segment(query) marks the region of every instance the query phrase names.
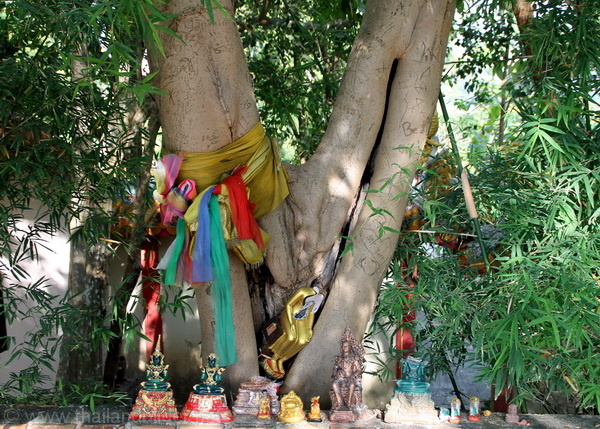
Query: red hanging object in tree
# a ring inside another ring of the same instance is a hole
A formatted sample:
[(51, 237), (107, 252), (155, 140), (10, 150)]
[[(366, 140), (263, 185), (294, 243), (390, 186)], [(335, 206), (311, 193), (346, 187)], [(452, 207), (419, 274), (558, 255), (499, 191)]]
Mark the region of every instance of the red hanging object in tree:
[[(146, 360), (149, 361), (151, 356), (157, 345), (158, 340), (160, 337), (162, 342), (163, 325), (159, 305), (159, 301), (161, 289), (160, 276), (159, 272), (155, 269), (159, 262), (158, 249), (159, 242), (155, 237), (148, 236), (141, 247), (141, 255), (142, 295), (146, 303), (146, 316), (144, 320), (144, 335), (150, 339), (146, 344)], [(161, 343), (158, 348), (163, 349), (163, 345)]]
[[(414, 338), (410, 330), (404, 327), (405, 326), (412, 323), (416, 318), (416, 311), (409, 307), (404, 309), (402, 320), (402, 324), (396, 335), (396, 342), (395, 346), (396, 350), (403, 351), (403, 359), (413, 354), (414, 349), (416, 345)], [(411, 276), (406, 273), (405, 277), (405, 284), (399, 283), (396, 285), (400, 288), (405, 287), (410, 288), (414, 288), (415, 286), (414, 280), (418, 277), (418, 270), (416, 265)], [(402, 378), (402, 367), (399, 360), (396, 364), (396, 375), (398, 379)], [(409, 302), (412, 298), (412, 293), (407, 293), (406, 297)], [(402, 261), (403, 271), (407, 271), (406, 263)]]

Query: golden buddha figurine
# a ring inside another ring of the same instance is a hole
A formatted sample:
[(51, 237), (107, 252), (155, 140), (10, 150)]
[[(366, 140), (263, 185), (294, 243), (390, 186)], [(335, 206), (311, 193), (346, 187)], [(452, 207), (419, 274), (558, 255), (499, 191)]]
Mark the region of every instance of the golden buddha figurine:
[(280, 402), (280, 411), (278, 415), (278, 420), (285, 423), (296, 423), (300, 422), (304, 420), (305, 414), (303, 411), (303, 404), (301, 399), (294, 391), (290, 391), (289, 393), (283, 396)]
[(275, 379), (281, 379), (285, 376), (284, 362), (294, 356), (304, 348), (312, 338), (315, 313), (318, 311), (325, 297), (318, 286), (314, 286), (311, 288), (306, 287), (297, 289), (286, 303), (284, 311), (281, 313), (279, 321), (283, 334), (276, 339), (272, 344), (268, 346), (272, 353), (272, 357), (267, 357), (262, 363), (262, 365), (268, 375)]
[(261, 397), (259, 401), (259, 409), (256, 417), (260, 420), (271, 420), (271, 405), (270, 407), (271, 398), (267, 391), (263, 391)]

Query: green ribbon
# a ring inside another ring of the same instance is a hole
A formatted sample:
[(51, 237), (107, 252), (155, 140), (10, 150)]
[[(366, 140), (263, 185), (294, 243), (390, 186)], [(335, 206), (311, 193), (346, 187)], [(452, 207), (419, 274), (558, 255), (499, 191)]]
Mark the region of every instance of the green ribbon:
[(211, 249), (210, 253), (213, 272), (213, 278), (211, 290), (211, 302), (215, 319), (215, 349), (222, 366), (234, 364), (237, 360), (235, 345), (235, 336), (233, 320), (230, 264), (222, 227), (220, 210), (217, 196), (212, 194), (209, 205), (210, 229)]
[(186, 231), (186, 221), (182, 218), (178, 218), (176, 229), (176, 236), (173, 245), (173, 251), (170, 257), (165, 271), (164, 280), (165, 285), (177, 285), (177, 268), (180, 254), (184, 246)]

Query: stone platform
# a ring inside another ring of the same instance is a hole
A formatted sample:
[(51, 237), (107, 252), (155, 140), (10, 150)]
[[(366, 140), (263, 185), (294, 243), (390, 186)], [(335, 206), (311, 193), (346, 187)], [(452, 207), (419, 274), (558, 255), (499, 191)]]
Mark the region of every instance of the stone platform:
[[(600, 416), (559, 415), (541, 414), (520, 415), (521, 419), (527, 420), (530, 425), (526, 426), (504, 423), (504, 413), (498, 413), (488, 417), (482, 417), (479, 423), (467, 422), (465, 414), (459, 424), (441, 423), (433, 425), (399, 424), (386, 423), (379, 420), (371, 420), (367, 422), (343, 423), (332, 423), (326, 419), (319, 423), (304, 422), (292, 424), (283, 423), (273, 419), (269, 421), (260, 421), (252, 416), (235, 416), (234, 421), (227, 423), (195, 423), (180, 421), (158, 421), (148, 420), (128, 421), (131, 407), (97, 406), (93, 413), (86, 406), (56, 407), (12, 406), (0, 406), (0, 429), (181, 429), (278, 428), (301, 429), (340, 429), (345, 428), (378, 429), (424, 429), (428, 428), (445, 429), (493, 429), (500, 428), (561, 429), (600, 429)], [(322, 411), (324, 417), (328, 412)]]

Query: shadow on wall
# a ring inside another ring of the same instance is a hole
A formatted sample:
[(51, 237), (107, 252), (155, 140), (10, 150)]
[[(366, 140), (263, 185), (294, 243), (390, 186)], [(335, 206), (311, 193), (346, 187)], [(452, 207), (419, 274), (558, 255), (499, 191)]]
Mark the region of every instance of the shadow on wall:
[[(47, 308), (54, 308), (63, 297), (67, 287), (67, 280), (70, 258), (70, 247), (65, 233), (59, 231), (51, 235), (41, 233), (36, 239), (39, 244), (37, 248), (38, 260), (25, 260), (20, 264), (24, 271), (29, 277), (23, 280), (19, 281), (9, 277), (2, 278), (2, 287), (0, 299), (3, 299), (5, 304), (9, 304), (7, 291), (10, 290), (20, 298), (24, 298), (23, 293), (14, 288), (13, 284), (33, 284), (42, 277), (47, 279), (45, 292), (55, 297)], [(13, 344), (18, 347), (26, 342), (29, 334), (37, 332), (39, 328), (38, 320), (33, 316), (23, 316), (31, 308), (37, 306), (33, 301), (25, 299), (18, 303), (15, 309), (21, 315), (9, 325), (4, 313), (0, 311), (0, 337), (7, 336), (13, 338), (13, 342), (0, 341), (0, 384), (4, 384), (10, 380), (11, 373), (17, 374), (30, 366), (31, 362), (28, 358), (17, 359), (7, 364), (11, 354), (15, 350)], [(28, 210), (16, 213), (23, 215), (23, 219), (15, 225), (17, 230), (27, 231), (33, 226), (35, 221), (44, 222), (44, 218), (37, 219), (41, 206), (41, 202), (33, 200)], [(42, 374), (47, 379), (45, 387), (51, 387), (55, 382), (55, 371), (58, 366), (58, 350), (50, 363), (54, 370), (41, 366)], [(4, 258), (2, 264), (10, 265)], [(37, 351), (42, 352), (41, 346), (37, 346)], [(0, 309), (5, 308), (0, 301)]]

